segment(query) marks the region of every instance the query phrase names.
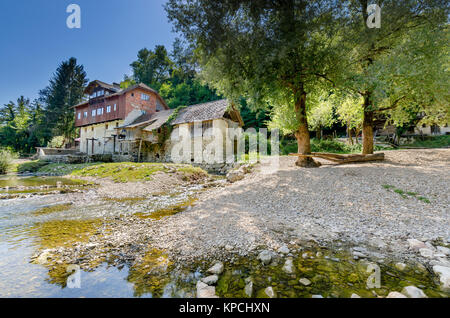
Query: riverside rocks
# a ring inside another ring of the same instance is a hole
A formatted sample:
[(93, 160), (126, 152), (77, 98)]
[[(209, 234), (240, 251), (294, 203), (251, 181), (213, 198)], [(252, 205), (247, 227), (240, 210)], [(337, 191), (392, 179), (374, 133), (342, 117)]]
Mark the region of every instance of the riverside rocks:
[(218, 275), (222, 273), (224, 269), (224, 266), (222, 262), (216, 262), (212, 267), (207, 270), (209, 273)]
[(197, 288), (197, 298), (218, 298), (218, 297), (215, 293), (215, 287), (213, 286), (209, 286), (206, 284), (200, 281), (198, 281), (196, 286)]
[(402, 294), (403, 294), (407, 296), (409, 298), (428, 298), (422, 290), (414, 286), (408, 286), (404, 288), (403, 287)]
[(395, 292), (390, 292), (386, 298), (406, 298), (408, 297), (403, 294), (398, 292), (393, 291)]
[(262, 250), (258, 256), (258, 258), (264, 265), (268, 265), (271, 262), (272, 258), (272, 254), (271, 252), (267, 250)]
[(283, 267), (283, 271), (289, 274), (290, 274), (294, 273), (294, 269), (293, 260), (292, 258), (288, 258), (288, 260), (287, 258)]
[(216, 284), (219, 278), (217, 275), (211, 275), (206, 277), (201, 280), (202, 282), (208, 285), (212, 285)]
[(435, 266), (433, 266), (433, 270), (438, 276), (439, 274), (440, 281), (444, 290), (450, 290), (450, 267), (446, 267), (437, 265)]

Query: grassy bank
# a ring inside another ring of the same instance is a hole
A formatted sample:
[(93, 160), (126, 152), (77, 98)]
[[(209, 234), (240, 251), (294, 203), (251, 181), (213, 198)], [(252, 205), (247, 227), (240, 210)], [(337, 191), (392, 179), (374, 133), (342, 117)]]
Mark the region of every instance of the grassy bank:
[(425, 139), (421, 140), (417, 140), (410, 144), (404, 145), (406, 149), (407, 148), (409, 147), (428, 148), (439, 148), (450, 147), (450, 135), (442, 135), (444, 136), (440, 136), (426, 137)]
[(32, 161), (20, 164), (17, 168), (18, 173), (35, 173), (44, 175), (61, 176), (69, 176), (104, 178), (110, 179), (116, 182), (130, 182), (151, 180), (151, 176), (158, 172), (173, 173), (177, 173), (181, 174), (185, 180), (197, 179), (202, 178), (207, 176), (207, 172), (197, 167), (193, 167), (189, 165), (172, 164), (152, 163), (133, 163), (129, 162), (117, 163), (94, 163), (78, 164), (50, 163), (43, 161)]
[(147, 181), (152, 180), (152, 175), (158, 172), (173, 173), (181, 173), (185, 179), (196, 179), (206, 177), (207, 173), (203, 169), (186, 165), (166, 164), (156, 163), (133, 163), (129, 162), (127, 163), (114, 163), (98, 164), (83, 168), (83, 169), (72, 171), (71, 176), (87, 177), (106, 178), (120, 183), (140, 181)]
[[(315, 139), (311, 139), (311, 152), (321, 152), (341, 154), (345, 154), (362, 153), (362, 145), (360, 144), (349, 145), (349, 144), (336, 140), (320, 140), (313, 138)], [(280, 145), (280, 153), (283, 155), (287, 155), (291, 153), (297, 153), (298, 149), (297, 146), (297, 142), (294, 140), (284, 140)], [(387, 150), (392, 148), (385, 148), (375, 145), (375, 151)]]

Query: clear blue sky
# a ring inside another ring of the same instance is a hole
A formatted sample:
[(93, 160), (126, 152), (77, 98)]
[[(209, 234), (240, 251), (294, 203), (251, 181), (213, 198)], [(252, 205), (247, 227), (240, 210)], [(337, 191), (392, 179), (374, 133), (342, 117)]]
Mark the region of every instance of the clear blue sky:
[[(165, 45), (169, 51), (177, 34), (172, 33), (172, 27), (163, 8), (164, 0), (1, 0), (0, 10), (0, 106), (23, 95), (32, 99), (36, 98), (39, 90), (45, 87), (60, 62), (74, 56), (85, 67), (89, 80), (99, 79), (108, 82), (121, 81), (124, 74), (131, 74), (129, 64), (136, 59), (137, 51), (145, 47), (152, 49), (158, 44)], [(68, 29), (65, 21), (69, 15), (65, 10), (70, 3), (78, 4), (81, 8), (81, 29)]]

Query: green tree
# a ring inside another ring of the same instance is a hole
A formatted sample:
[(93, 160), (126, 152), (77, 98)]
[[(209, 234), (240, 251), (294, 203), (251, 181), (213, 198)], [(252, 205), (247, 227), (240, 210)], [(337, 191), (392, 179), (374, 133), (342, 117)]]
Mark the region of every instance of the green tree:
[(76, 135), (74, 112), (72, 107), (82, 101), (84, 94), (84, 90), (88, 81), (86, 77), (86, 73), (83, 66), (77, 64), (76, 58), (72, 58), (61, 63), (53, 76), (50, 80), (48, 86), (44, 89), (40, 91), (40, 101), (45, 104), (45, 129), (48, 129), (47, 137), (63, 135), (67, 143), (74, 139)]
[[(196, 0), (189, 1), (169, 0), (166, 6), (169, 18), (174, 24), (176, 30), (182, 32), (186, 39), (196, 46), (196, 53), (202, 68), (201, 77), (220, 93), (237, 102), (241, 96), (245, 97), (254, 108), (265, 109), (272, 104), (275, 112), (281, 117), (289, 121), (290, 129), (294, 131), (297, 139), (299, 153), (308, 155), (311, 151), (307, 115), (307, 96), (321, 86), (329, 84), (328, 76), (341, 64), (335, 62), (339, 60), (340, 6), (340, 1), (297, 1), (293, 0), (279, 1)], [(317, 166), (316, 162), (306, 157), (299, 157), (296, 165), (306, 167)], [(279, 128), (286, 130), (286, 126)]]
[(158, 91), (162, 83), (168, 80), (171, 74), (173, 62), (169, 58), (166, 48), (162, 45), (157, 45), (153, 51), (146, 48), (142, 49), (138, 52), (137, 58), (138, 59), (129, 65), (132, 67), (134, 80), (138, 83), (144, 83)]
[[(366, 24), (368, 17), (367, 7), (370, 1), (364, 0), (346, 1), (347, 10), (342, 13), (347, 22), (343, 34), (343, 41), (347, 48), (346, 60), (342, 61), (346, 66), (343, 70), (347, 73), (344, 81), (336, 81), (337, 85), (343, 89), (359, 95), (363, 98), (363, 154), (373, 154), (373, 123), (376, 116), (383, 113), (388, 112), (400, 114), (402, 109), (408, 108), (412, 104), (425, 102), (418, 96), (426, 91), (425, 96), (436, 95), (441, 89), (436, 90), (437, 86), (436, 77), (428, 70), (439, 68), (438, 72), (442, 75), (443, 65), (434, 65), (427, 56), (432, 50), (437, 48), (436, 43), (427, 40), (424, 36), (433, 30), (440, 30), (447, 22), (449, 5), (448, 1), (438, 0), (426, 0), (422, 1), (412, 0), (399, 1), (395, 0), (387, 0), (380, 2), (381, 12), (381, 28), (368, 28)], [(417, 81), (421, 76), (430, 80), (423, 82), (421, 89)], [(434, 104), (429, 109), (437, 105), (436, 100), (432, 98), (425, 103)]]

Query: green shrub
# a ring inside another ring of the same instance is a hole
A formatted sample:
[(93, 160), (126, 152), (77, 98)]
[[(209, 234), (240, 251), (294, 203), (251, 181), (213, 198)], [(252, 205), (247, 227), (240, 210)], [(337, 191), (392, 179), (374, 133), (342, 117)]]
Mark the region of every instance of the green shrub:
[(48, 143), (47, 147), (52, 148), (62, 148), (64, 146), (65, 138), (62, 136), (56, 136), (51, 139), (52, 140)]
[(31, 161), (22, 163), (18, 165), (17, 170), (18, 173), (27, 173), (25, 172), (33, 173), (38, 172), (40, 168), (41, 168), (49, 164), (49, 162), (48, 162), (37, 160), (33, 161)]
[(16, 159), (17, 155), (12, 151), (8, 149), (2, 148), (4, 149), (0, 149), (0, 174), (5, 174), (12, 168), (14, 159)]

